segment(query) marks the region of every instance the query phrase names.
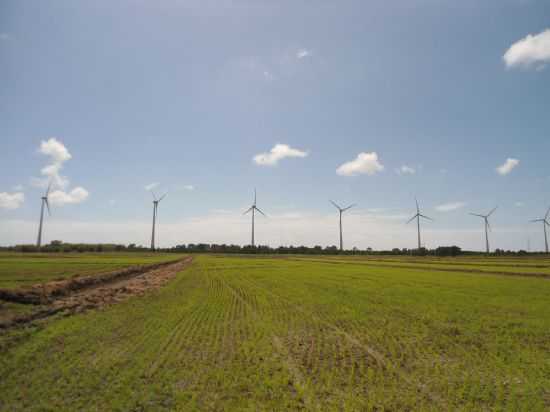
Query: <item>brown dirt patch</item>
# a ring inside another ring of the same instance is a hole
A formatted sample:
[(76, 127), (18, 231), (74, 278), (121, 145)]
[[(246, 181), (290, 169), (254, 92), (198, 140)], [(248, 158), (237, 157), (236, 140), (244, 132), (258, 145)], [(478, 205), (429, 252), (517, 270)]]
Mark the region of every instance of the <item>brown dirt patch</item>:
[(179, 272), (191, 264), (193, 257), (188, 257), (183, 260), (155, 265), (147, 267), (135, 267), (95, 277), (91, 276), (75, 279), (48, 283), (41, 287), (25, 290), (13, 291), (7, 300), (14, 302), (35, 305), (35, 309), (30, 313), (21, 314), (13, 313), (0, 313), (0, 329), (28, 323), (35, 320), (51, 316), (60, 312), (73, 313), (79, 313), (92, 308), (99, 308), (126, 300), (132, 296), (140, 296), (152, 289), (156, 289), (164, 285)]

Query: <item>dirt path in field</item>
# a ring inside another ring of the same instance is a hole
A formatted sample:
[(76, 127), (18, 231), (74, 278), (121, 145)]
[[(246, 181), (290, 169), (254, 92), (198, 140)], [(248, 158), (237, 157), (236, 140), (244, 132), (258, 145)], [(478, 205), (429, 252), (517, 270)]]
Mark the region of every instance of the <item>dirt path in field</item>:
[(48, 317), (61, 312), (70, 314), (82, 312), (89, 309), (98, 308), (117, 303), (125, 300), (132, 296), (141, 296), (150, 290), (159, 288), (165, 284), (179, 272), (191, 264), (193, 257), (188, 257), (179, 261), (160, 265), (156, 265), (148, 270), (144, 268), (139, 269), (128, 269), (95, 279), (91, 275), (78, 280), (70, 280), (58, 282), (53, 282), (44, 286), (44, 290), (50, 290), (49, 294), (43, 294), (43, 303), (38, 305), (32, 300), (18, 302), (33, 305), (35, 309), (24, 315), (10, 315), (10, 313), (3, 313), (0, 307), (0, 329), (28, 323), (32, 321)]

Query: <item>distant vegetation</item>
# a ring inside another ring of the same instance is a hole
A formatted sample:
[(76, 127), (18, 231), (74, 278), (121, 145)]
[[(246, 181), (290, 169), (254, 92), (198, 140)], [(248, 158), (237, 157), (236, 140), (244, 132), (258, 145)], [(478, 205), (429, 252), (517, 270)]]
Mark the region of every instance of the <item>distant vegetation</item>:
[[(320, 255), (403, 255), (424, 256), (451, 256), (485, 254), (484, 252), (464, 251), (459, 246), (441, 246), (434, 249), (420, 248), (422, 249), (394, 248), (390, 250), (375, 250), (371, 248), (363, 249), (356, 248), (340, 251), (335, 245), (326, 247), (318, 246), (311, 247), (301, 246), (280, 246), (275, 248), (267, 246), (243, 246), (232, 244), (210, 244), (200, 243), (198, 244), (184, 244), (169, 248), (156, 249), (157, 251), (167, 253), (224, 253), (247, 254), (297, 254)], [(19, 245), (7, 247), (0, 247), (0, 251), (5, 250), (15, 252), (30, 253), (43, 252), (47, 253), (94, 252), (140, 252), (149, 251), (150, 248), (134, 244), (125, 245), (119, 244), (98, 244), (66, 243), (56, 240), (38, 249), (35, 245)], [(539, 252), (514, 251), (497, 249), (490, 255), (500, 256), (507, 255), (514, 256), (532, 254), (538, 254)]]

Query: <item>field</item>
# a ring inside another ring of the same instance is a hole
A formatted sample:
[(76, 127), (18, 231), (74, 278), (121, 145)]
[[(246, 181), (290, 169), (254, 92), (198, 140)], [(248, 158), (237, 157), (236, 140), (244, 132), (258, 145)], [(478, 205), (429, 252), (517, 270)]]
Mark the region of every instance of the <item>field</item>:
[[(448, 259), (377, 257), (279, 257), (195, 256), (192, 263), (160, 288), (107, 307), (65, 317), (61, 316), (0, 332), (0, 410), (118, 410), (122, 411), (195, 410), (506, 410), (542, 411), (550, 409), (550, 275), (550, 260), (539, 258), (468, 258)], [(102, 259), (96, 256), (92, 258), (100, 268)], [(48, 279), (48, 268), (41, 275)]]
[(174, 259), (174, 255), (164, 254), (126, 253), (100, 254), (87, 253), (83, 254), (40, 254), (24, 255), (17, 253), (0, 253), (0, 288), (11, 289), (71, 277), (102, 273), (117, 270), (128, 266), (150, 264), (163, 262)]

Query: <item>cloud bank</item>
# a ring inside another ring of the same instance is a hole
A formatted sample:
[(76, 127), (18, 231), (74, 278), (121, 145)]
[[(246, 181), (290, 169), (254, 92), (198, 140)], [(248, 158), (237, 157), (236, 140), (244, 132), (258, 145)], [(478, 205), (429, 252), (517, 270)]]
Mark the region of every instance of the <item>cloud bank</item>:
[(379, 162), (377, 152), (362, 152), (353, 160), (345, 163), (340, 166), (336, 169), (336, 174), (343, 176), (353, 176), (361, 174), (373, 175), (384, 170), (384, 166)]
[(308, 153), (304, 151), (290, 147), (289, 145), (283, 144), (276, 144), (269, 152), (261, 153), (254, 156), (253, 159), (254, 163), (261, 166), (276, 166), (281, 159), (288, 158), (304, 158), (308, 156)]

